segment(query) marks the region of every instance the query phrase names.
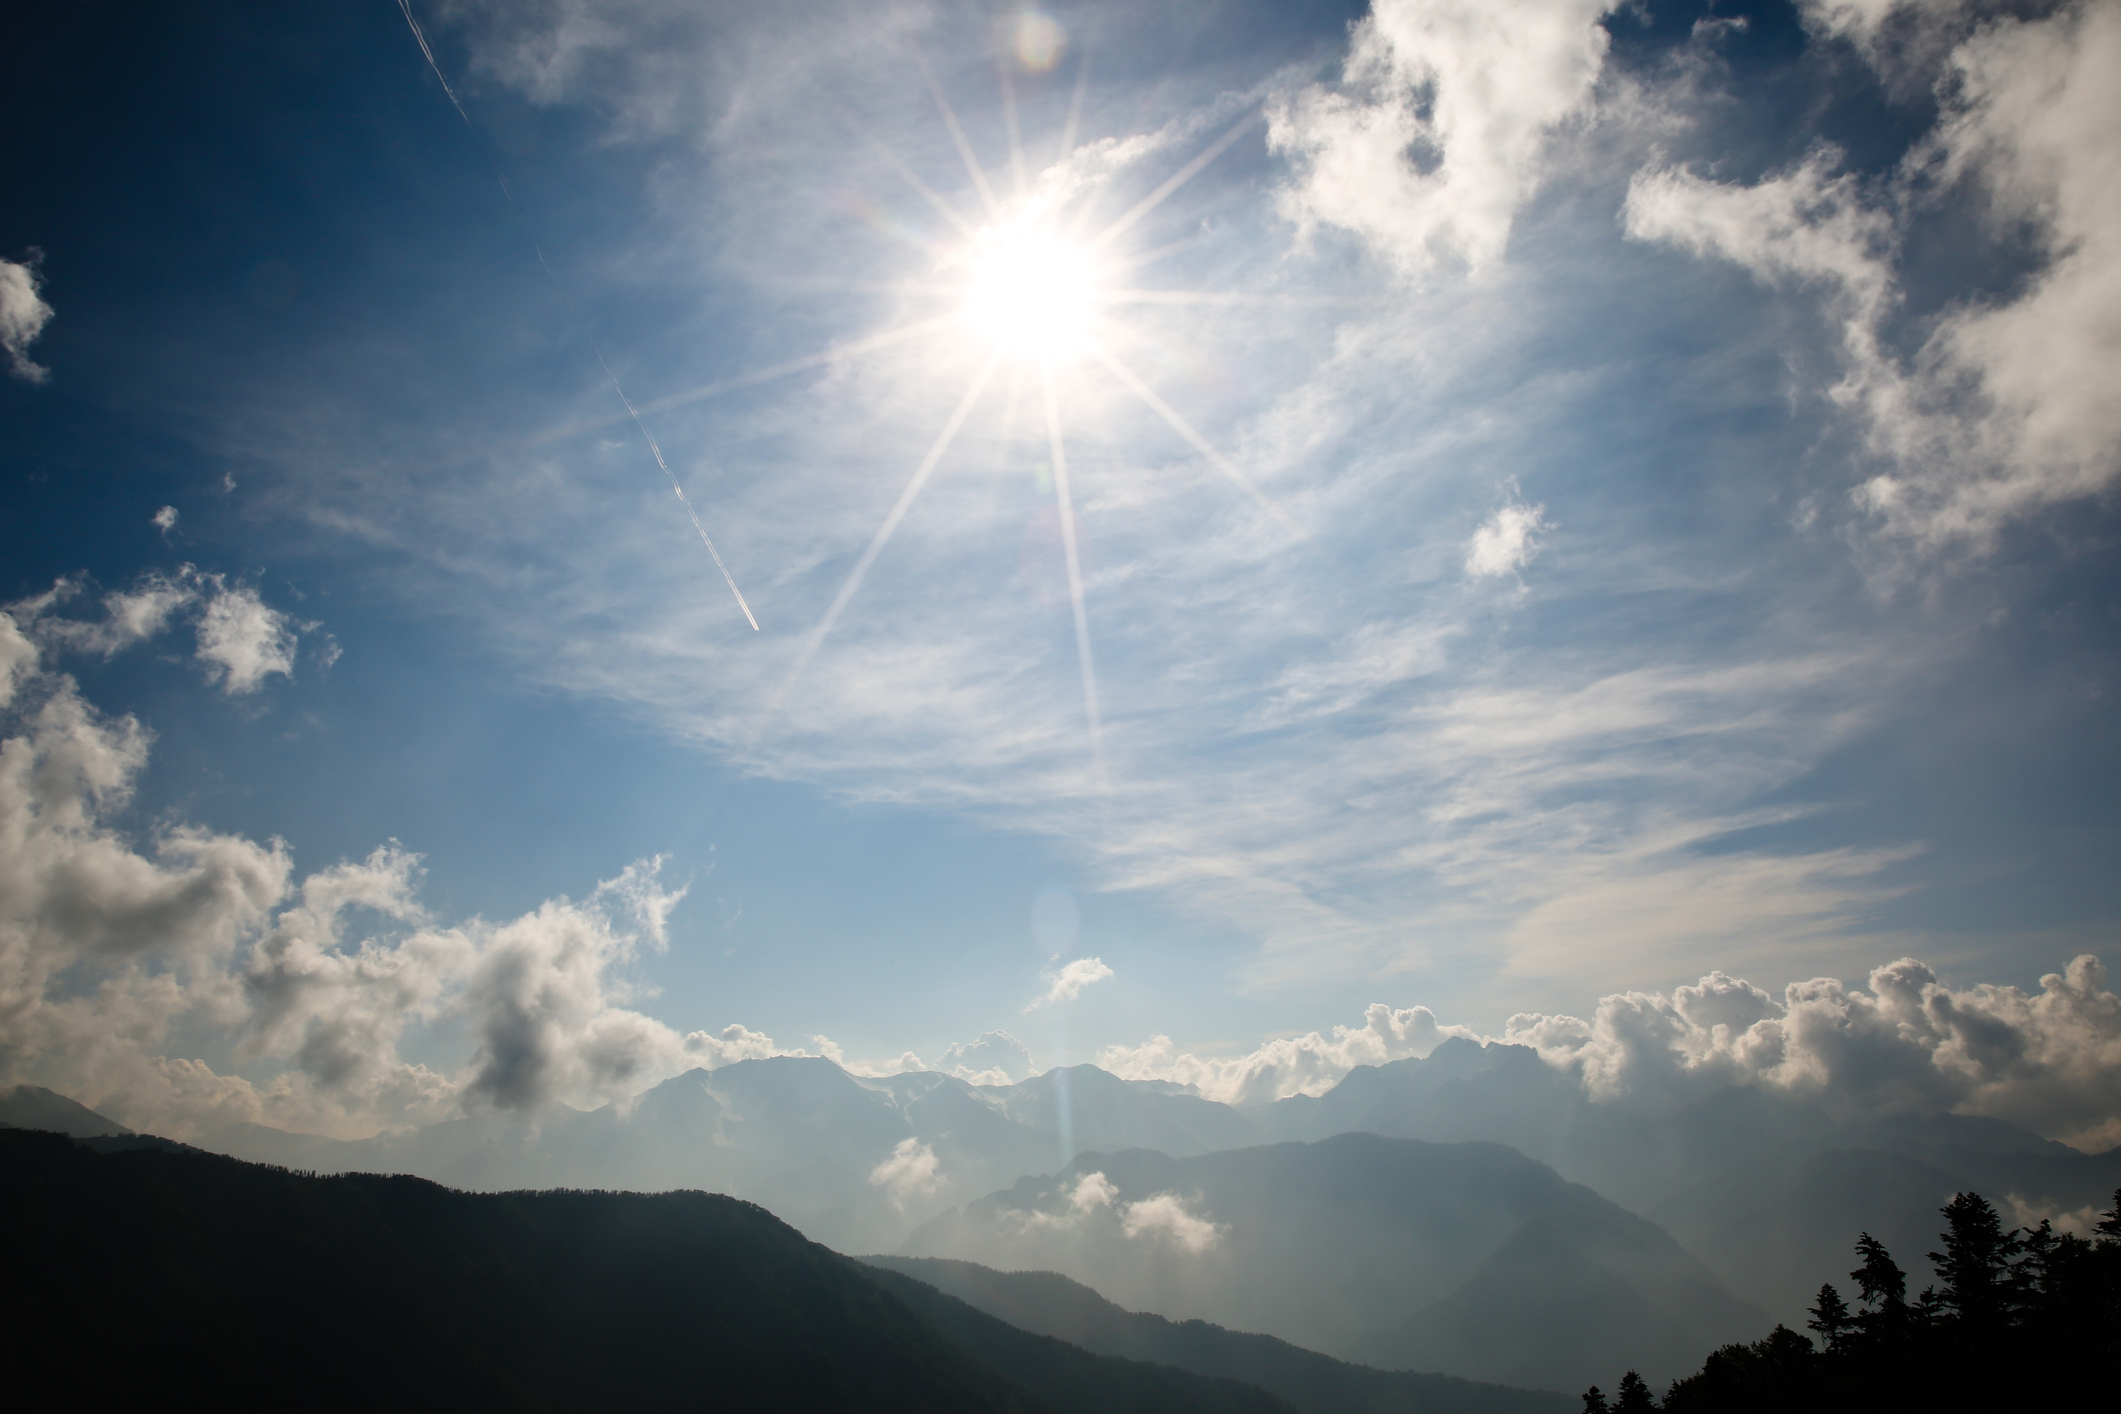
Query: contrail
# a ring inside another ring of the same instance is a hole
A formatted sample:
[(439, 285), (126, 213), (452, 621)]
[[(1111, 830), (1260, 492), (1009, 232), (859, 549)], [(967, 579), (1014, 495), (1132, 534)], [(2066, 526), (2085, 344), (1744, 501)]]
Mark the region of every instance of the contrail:
[[(624, 393), (619, 381), (592, 340), (592, 349), (626, 410), (646, 440), (659, 466), (669, 479), (674, 491), (751, 627), (759, 632), (759, 624), (677, 478), (668, 465), (657, 443)], [(442, 71), (428, 41), (410, 8), (409, 0), (397, 1), (422, 53), (450, 101), (476, 139), (478, 131)], [(541, 247), (532, 233), (530, 240), (538, 262), (549, 278), (557, 284), (558, 279), (543, 255)], [(494, 173), (511, 208), (520, 212), (496, 161)]]
[(428, 41), (410, 9), (409, 0), (398, 0), (401, 10), (409, 25), (418, 45), (449, 99), (467, 125), (477, 131), (440, 68)]
[(759, 631), (759, 625), (727, 567), (684, 492), (681, 484), (669, 467), (657, 443), (624, 393), (619, 381), (603, 358), (600, 350), (596, 350), (596, 355), (614, 389), (649, 445), (657, 463), (665, 472), (678, 498), (684, 506), (698, 534), (754, 631)]

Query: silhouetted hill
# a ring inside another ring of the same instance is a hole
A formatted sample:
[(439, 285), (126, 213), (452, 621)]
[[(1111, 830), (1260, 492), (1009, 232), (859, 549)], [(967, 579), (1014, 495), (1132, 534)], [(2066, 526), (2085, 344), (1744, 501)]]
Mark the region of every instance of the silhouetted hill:
[(1090, 1351), (1072, 1343), (1010, 1324), (928, 1283), (896, 1271), (872, 1269), (869, 1275), (936, 1331), (968, 1354), (1059, 1408), (1103, 1414), (1296, 1414), (1291, 1405), (1253, 1383)]
[(948, 1297), (872, 1271), (813, 1243), (752, 1203), (689, 1191), (653, 1195), (569, 1191), (473, 1195), (407, 1176), (313, 1176), (120, 1137), (78, 1142), (55, 1134), (0, 1131), (0, 1225), (14, 1310), (0, 1338), (9, 1369), (91, 1370), (98, 1399), (145, 1398), (349, 1409), (438, 1405), (517, 1410), (654, 1407), (678, 1402), (733, 1408), (1001, 1411), (1035, 1414), (1174, 1409), (1210, 1414), (1286, 1414), (1287, 1406), (1254, 1388), (1097, 1356), (1015, 1330)]
[(909, 1275), (1012, 1325), (1101, 1353), (1238, 1379), (1272, 1392), (1304, 1414), (1573, 1414), (1578, 1402), (1571, 1396), (1481, 1383), (1443, 1375), (1381, 1370), (1344, 1362), (1266, 1335), (1233, 1331), (1199, 1320), (1174, 1322), (1156, 1314), (1127, 1311), (1080, 1283), (1054, 1272), (1002, 1272), (975, 1263), (933, 1258), (873, 1255), (862, 1262)]
[[(1318, 1351), (1344, 1351), (1374, 1332), (1394, 1329), (1452, 1297), (1485, 1324), (1488, 1344), (1425, 1352), (1414, 1368), (1524, 1385), (1533, 1371), (1563, 1390), (1584, 1384), (1540, 1352), (1581, 1348), (1585, 1375), (1604, 1368), (1618, 1349), (1642, 1367), (1676, 1373), (1719, 1344), (1760, 1335), (1771, 1324), (1762, 1312), (1723, 1292), (1713, 1276), (1658, 1227), (1501, 1145), (1476, 1143), (1440, 1145), (1350, 1133), (1313, 1144), (1281, 1144), (1180, 1159), (1142, 1150), (1082, 1155), (1060, 1174), (1027, 1179), (918, 1228), (900, 1250), (907, 1255), (955, 1257), (1002, 1269), (1061, 1271), (1130, 1308), (1277, 1336)], [(1589, 1265), (1632, 1296), (1597, 1308), (1549, 1310), (1530, 1285), (1512, 1302), (1505, 1287), (1475, 1281), (1508, 1244), (1537, 1239), (1553, 1258)], [(1572, 1324), (1590, 1333), (1575, 1343)]]
[(80, 1138), (127, 1135), (130, 1130), (65, 1096), (42, 1087), (24, 1084), (0, 1091), (0, 1126), (65, 1134)]

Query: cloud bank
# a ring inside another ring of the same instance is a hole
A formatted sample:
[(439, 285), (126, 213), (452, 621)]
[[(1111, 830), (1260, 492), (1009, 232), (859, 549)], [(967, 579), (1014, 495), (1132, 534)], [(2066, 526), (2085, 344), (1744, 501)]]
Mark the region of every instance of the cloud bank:
[(1520, 1012), (1497, 1038), (1438, 1023), (1427, 1008), (1369, 1007), (1364, 1026), (1271, 1041), (1241, 1056), (1203, 1056), (1179, 1051), (1167, 1037), (1101, 1051), (1098, 1064), (1120, 1076), (1193, 1084), (1207, 1098), (1243, 1105), (1326, 1092), (1355, 1067), (1426, 1056), (1451, 1036), (1532, 1047), (1548, 1064), (1576, 1076), (1593, 1102), (1669, 1108), (1739, 1084), (1820, 1102), (1842, 1119), (1944, 1111), (2003, 1119), (2094, 1153), (2121, 1145), (2121, 1005), (2098, 958), (2084, 954), (2041, 980), (2038, 993), (1986, 983), (1955, 991), (1919, 960), (1904, 958), (1871, 970), (1866, 991), (1827, 977), (1791, 983), (1780, 997), (1720, 971), (1669, 992), (1630, 991), (1603, 996), (1590, 1017)]
[(1368, 1007), (1362, 1027), (1335, 1026), (1330, 1039), (1314, 1031), (1300, 1037), (1271, 1040), (1252, 1052), (1234, 1057), (1205, 1057), (1178, 1051), (1168, 1036), (1159, 1035), (1138, 1046), (1105, 1047), (1096, 1058), (1101, 1067), (1124, 1078), (1166, 1080), (1196, 1087), (1205, 1097), (1232, 1104), (1264, 1103), (1296, 1094), (1321, 1095), (1356, 1067), (1427, 1056), (1439, 1043), (1452, 1036), (1478, 1037), (1465, 1027), (1440, 1025), (1427, 1007), (1395, 1009), (1379, 1002)]

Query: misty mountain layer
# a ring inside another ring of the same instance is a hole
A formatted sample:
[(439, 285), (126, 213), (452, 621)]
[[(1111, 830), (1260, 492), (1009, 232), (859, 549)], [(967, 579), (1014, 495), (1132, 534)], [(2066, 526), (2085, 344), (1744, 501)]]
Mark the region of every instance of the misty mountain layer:
[(1435, 1142), (1485, 1141), (1507, 1145), (1661, 1225), (1707, 1265), (1726, 1289), (1797, 1325), (1821, 1270), (1838, 1260), (1851, 1231), (1869, 1230), (1911, 1254), (1925, 1251), (1938, 1203), (1952, 1191), (1978, 1190), (2021, 1221), (2088, 1211), (2121, 1183), (2121, 1150), (2091, 1157), (2001, 1121), (1938, 1113), (1838, 1120), (1818, 1106), (1741, 1085), (1667, 1105), (1591, 1101), (1577, 1076), (1555, 1069), (1530, 1048), (1450, 1039), (1427, 1057), (1355, 1068), (1330, 1091), (1241, 1110), (1161, 1085), (1124, 1081), (1088, 1065), (1056, 1070), (1013, 1086), (979, 1086), (935, 1073), (857, 1078), (824, 1059), (772, 1058), (689, 1072), (652, 1089), (631, 1104), (584, 1113), (556, 1105), (528, 1117), (488, 1113), (352, 1144), (246, 1126), (205, 1136), (202, 1145), (242, 1157), (327, 1170), (409, 1171), (463, 1188), (487, 1190), (559, 1184), (652, 1190), (692, 1186), (758, 1200), (814, 1238), (844, 1251), (894, 1250), (913, 1227), (1028, 1175), (1057, 1173), (1081, 1153), (1143, 1148), (1180, 1158), (1281, 1140), (1315, 1140), (1350, 1131)]
[(1131, 1308), (1274, 1335), (1316, 1351), (1346, 1351), (1362, 1363), (1560, 1390), (1579, 1389), (1617, 1356), (1660, 1379), (1681, 1372), (1718, 1344), (1760, 1336), (1770, 1324), (1762, 1311), (1725, 1293), (1712, 1274), (1655, 1225), (1505, 1147), (1481, 1143), (1439, 1145), (1350, 1133), (1312, 1144), (1288, 1143), (1180, 1159), (1144, 1150), (1082, 1155), (1056, 1176), (1030, 1178), (922, 1226), (903, 1245), (905, 1255), (959, 1258), (1003, 1269), (1057, 1270)]

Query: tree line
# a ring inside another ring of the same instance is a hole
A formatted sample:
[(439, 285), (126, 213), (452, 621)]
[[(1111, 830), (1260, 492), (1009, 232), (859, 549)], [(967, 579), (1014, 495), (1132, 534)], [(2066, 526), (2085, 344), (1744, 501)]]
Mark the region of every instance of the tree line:
[(1855, 1243), (1854, 1304), (1830, 1281), (1822, 1284), (1810, 1313), (1811, 1338), (1780, 1325), (1758, 1342), (1725, 1346), (1710, 1354), (1699, 1372), (1673, 1381), (1661, 1403), (1632, 1369), (1623, 1375), (1611, 1399), (1596, 1385), (1583, 1394), (1583, 1414), (1704, 1414), (1916, 1408), (1933, 1411), (2068, 1408), (2115, 1398), (2116, 1357), (2121, 1357), (2121, 1189), (2090, 1239), (2054, 1230), (2050, 1221), (2007, 1231), (1994, 1207), (1976, 1192), (1959, 1192), (1943, 1209), (1942, 1251), (1927, 1253), (1939, 1281), (1909, 1299), (1907, 1276), (1882, 1243), (1864, 1231)]

